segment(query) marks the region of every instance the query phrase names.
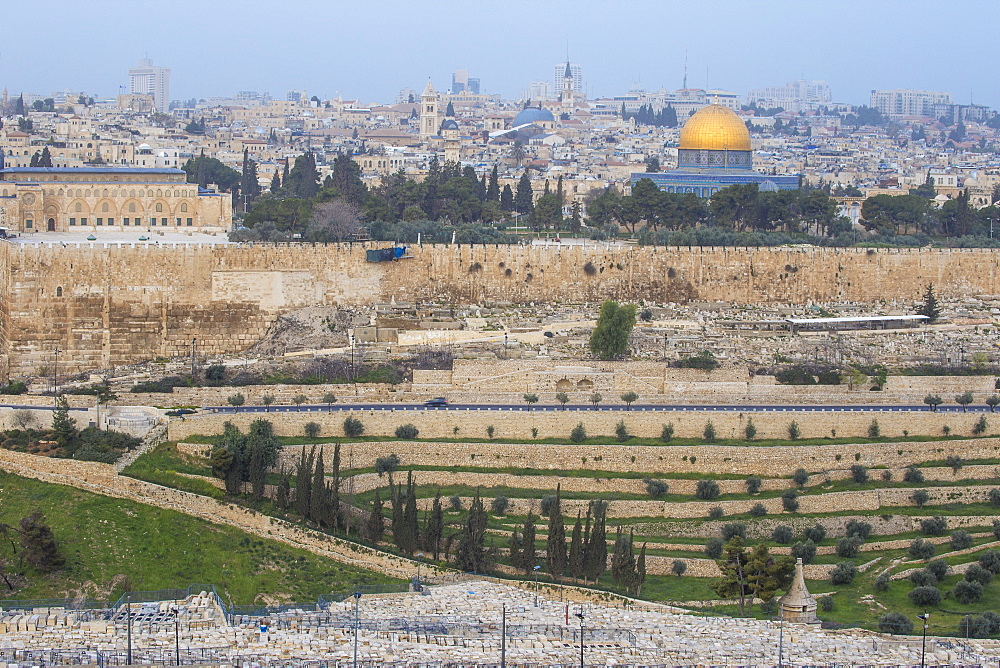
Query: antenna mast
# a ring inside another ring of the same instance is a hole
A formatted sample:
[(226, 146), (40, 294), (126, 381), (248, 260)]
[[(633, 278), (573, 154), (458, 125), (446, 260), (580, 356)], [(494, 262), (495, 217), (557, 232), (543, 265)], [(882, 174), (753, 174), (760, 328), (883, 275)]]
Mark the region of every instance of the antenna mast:
[(687, 77), (688, 55), (688, 50), (689, 49), (685, 48), (684, 72), (683, 79), (683, 84), (682, 88), (687, 90)]

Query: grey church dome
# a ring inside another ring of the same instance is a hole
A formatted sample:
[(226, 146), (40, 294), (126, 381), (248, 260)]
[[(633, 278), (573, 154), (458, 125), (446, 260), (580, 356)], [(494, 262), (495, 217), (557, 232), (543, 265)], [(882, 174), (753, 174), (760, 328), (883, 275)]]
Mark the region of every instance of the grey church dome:
[(516, 115), (513, 121), (513, 127), (517, 127), (523, 125), (533, 123), (554, 122), (554, 115), (549, 111), (544, 109), (532, 107), (529, 107), (524, 109)]

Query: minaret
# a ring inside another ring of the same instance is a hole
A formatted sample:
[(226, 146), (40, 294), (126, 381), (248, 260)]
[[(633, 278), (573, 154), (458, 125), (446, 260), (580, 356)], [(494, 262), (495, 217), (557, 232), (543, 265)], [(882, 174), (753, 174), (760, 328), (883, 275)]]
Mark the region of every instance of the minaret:
[(567, 61), (563, 79), (563, 87), (561, 95), (561, 113), (567, 115), (573, 114), (575, 98), (573, 87), (573, 75), (569, 61)]
[(420, 135), (422, 140), (428, 141), (437, 134), (439, 125), (438, 120), (438, 105), (437, 96), (429, 79), (421, 97), (420, 128)]

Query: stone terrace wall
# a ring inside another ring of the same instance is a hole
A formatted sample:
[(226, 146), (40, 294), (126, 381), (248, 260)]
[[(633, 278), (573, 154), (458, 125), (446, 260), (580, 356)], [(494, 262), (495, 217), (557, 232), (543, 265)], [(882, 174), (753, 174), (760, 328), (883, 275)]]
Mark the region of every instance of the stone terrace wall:
[(918, 298), (923, 286), (931, 281), (942, 297), (1000, 294), (1000, 253), (990, 250), (778, 248), (774, 249), (493, 246), (424, 246), (413, 249), (414, 259), (388, 263), (366, 263), (364, 245), (245, 245), (233, 246), (94, 244), (65, 246), (4, 244), (0, 253), (0, 306), (2, 318), (0, 371), (8, 360), (11, 374), (37, 372), (57, 346), (65, 352), (59, 362), (72, 371), (185, 354), (196, 337), (201, 354), (237, 353), (258, 339), (280, 312), (299, 307), (329, 305), (363, 306), (386, 301), (476, 303), (598, 302), (606, 298), (682, 303), (692, 299), (741, 303), (852, 300), (861, 302)]
[[(343, 436), (343, 421), (351, 414), (362, 421), (367, 436), (391, 436), (400, 425), (411, 423), (417, 427), (421, 438), (487, 438), (487, 426), (493, 426), (495, 439), (532, 439), (532, 428), (538, 428), (538, 438), (568, 438), (573, 428), (582, 422), (589, 436), (613, 436), (616, 424), (623, 420), (629, 433), (641, 437), (660, 437), (664, 424), (673, 424), (676, 437), (701, 438), (708, 420), (712, 422), (718, 438), (742, 438), (747, 421), (752, 418), (759, 438), (788, 439), (788, 427), (793, 420), (798, 424), (803, 438), (826, 438), (836, 432), (836, 437), (865, 437), (873, 420), (877, 420), (882, 436), (903, 437), (904, 430), (911, 435), (942, 435), (946, 425), (954, 435), (970, 435), (981, 414), (916, 412), (838, 411), (753, 412), (723, 411), (507, 411), (468, 409), (394, 411), (391, 407), (384, 410), (353, 411), (271, 412), (264, 415), (251, 413), (208, 413), (170, 422), (170, 440), (179, 440), (194, 434), (207, 435), (221, 433), (225, 422), (229, 421), (245, 429), (255, 418), (264, 417), (272, 422), (278, 435), (301, 436), (307, 422), (317, 422), (324, 436)], [(1000, 426), (1000, 416), (986, 416), (990, 430)], [(865, 448), (857, 446), (848, 456)], [(694, 450), (685, 454), (700, 454)]]

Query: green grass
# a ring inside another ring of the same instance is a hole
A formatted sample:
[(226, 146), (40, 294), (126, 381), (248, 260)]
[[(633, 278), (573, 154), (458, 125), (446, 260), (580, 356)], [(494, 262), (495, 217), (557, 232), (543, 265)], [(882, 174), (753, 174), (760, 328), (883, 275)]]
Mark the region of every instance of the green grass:
[(224, 491), (203, 480), (190, 478), (180, 474), (211, 476), (211, 469), (203, 463), (203, 459), (188, 456), (178, 452), (175, 443), (165, 443), (145, 454), (123, 470), (122, 474), (153, 483), (218, 499), (224, 498)]
[(222, 598), (234, 604), (251, 604), (261, 594), (288, 601), (312, 601), (322, 594), (341, 591), (357, 583), (383, 583), (396, 581), (377, 573), (352, 567), (273, 541), (257, 538), (234, 528), (219, 526), (173, 511), (102, 496), (67, 487), (0, 473), (0, 518), (11, 525), (36, 509), (43, 512), (67, 561), (65, 569), (48, 576), (28, 571), (28, 585), (12, 594), (5, 591), (0, 596), (21, 599), (70, 597), (81, 594), (98, 599), (117, 598), (124, 590), (121, 584), (111, 587), (116, 576), (124, 576), (131, 590), (152, 590), (186, 586), (192, 583), (215, 584)]

